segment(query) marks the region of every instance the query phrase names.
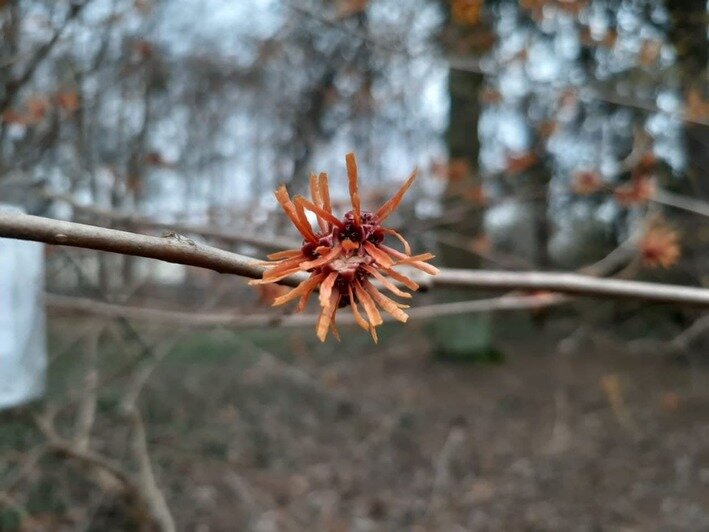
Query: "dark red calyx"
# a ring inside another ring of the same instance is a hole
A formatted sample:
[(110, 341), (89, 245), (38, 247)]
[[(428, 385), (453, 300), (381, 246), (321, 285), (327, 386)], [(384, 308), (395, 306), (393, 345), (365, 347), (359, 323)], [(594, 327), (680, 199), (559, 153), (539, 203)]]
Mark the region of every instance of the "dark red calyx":
[(338, 236), (341, 241), (348, 239), (353, 242), (360, 242), (364, 239), (364, 234), (361, 226), (353, 222), (346, 222), (344, 227), (340, 231)]
[(319, 243), (318, 244), (311, 242), (306, 242), (301, 249), (303, 256), (309, 259), (313, 259), (317, 258), (316, 248), (318, 247)]
[(374, 229), (368, 237), (367, 240), (373, 244), (377, 245), (382, 243), (384, 239), (385, 235), (383, 231), (381, 229), (377, 228), (378, 229)]

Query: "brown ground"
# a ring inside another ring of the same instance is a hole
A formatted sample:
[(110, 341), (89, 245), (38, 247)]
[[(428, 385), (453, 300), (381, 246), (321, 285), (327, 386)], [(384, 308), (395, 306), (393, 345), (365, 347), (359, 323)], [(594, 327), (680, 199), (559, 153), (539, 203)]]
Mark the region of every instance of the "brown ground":
[[(631, 354), (608, 345), (566, 342), (562, 355), (556, 341), (510, 341), (505, 347), (509, 359), (501, 365), (436, 362), (429, 357), (424, 337), (411, 330), (396, 333), (387, 346), (375, 350), (345, 343), (336, 353), (311, 352), (300, 340), (310, 332), (290, 333), (292, 358), (267, 353), (250, 339), (231, 347), (228, 332), (215, 334), (235, 354), (201, 359), (178, 356), (168, 360), (151, 382), (141, 405), (149, 424), (150, 447), (158, 478), (181, 530), (294, 530), (360, 531), (371, 530), (709, 530), (709, 368), (692, 366), (654, 354)], [(109, 497), (101, 497), (79, 480), (71, 496), (83, 510), (67, 511), (55, 529), (128, 530), (121, 505)], [(110, 389), (104, 399), (95, 445), (120, 457), (126, 433), (112, 422)], [(53, 465), (65, 475), (65, 466)]]
[[(261, 363), (235, 381), (220, 381), (217, 371), (229, 374), (229, 365), (202, 369), (182, 382), (186, 393), (183, 417), (192, 418), (226, 448), (221, 459), (176, 458), (168, 447), (158, 452), (175, 461), (170, 467), (183, 473), (169, 476), (186, 491), (171, 502), (186, 530), (207, 522), (213, 530), (228, 530), (237, 518), (243, 526), (259, 530), (406, 530), (418, 525), (425, 530), (709, 530), (709, 404), (706, 386), (708, 371), (673, 363), (664, 358), (611, 352), (562, 355), (540, 347), (532, 353), (511, 345), (509, 362), (496, 366), (433, 362), (425, 352), (404, 346), (361, 355), (347, 353), (337, 362), (312, 363), (303, 375), (297, 367)], [(180, 386), (166, 378), (162, 386)]]

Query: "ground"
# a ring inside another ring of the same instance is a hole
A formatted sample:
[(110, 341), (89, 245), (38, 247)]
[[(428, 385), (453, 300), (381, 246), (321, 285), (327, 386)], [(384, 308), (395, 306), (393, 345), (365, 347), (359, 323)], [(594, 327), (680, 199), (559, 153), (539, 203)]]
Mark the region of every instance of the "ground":
[[(620, 342), (580, 340), (561, 342), (554, 326), (535, 336), (499, 340), (506, 361), (494, 365), (438, 361), (431, 357), (425, 329), (413, 326), (385, 331), (385, 345), (376, 349), (358, 336), (335, 350), (310, 343), (311, 331), (285, 331), (286, 343), (274, 341), (274, 332), (236, 335), (228, 331), (188, 336), (153, 376), (140, 404), (148, 423), (149, 444), (157, 477), (181, 530), (330, 530), (665, 530), (709, 530), (709, 368), (662, 354), (629, 350)], [(51, 530), (124, 530), (132, 527), (120, 500), (100, 494), (68, 464), (53, 460), (43, 464), (44, 473), (29, 489), (50, 491), (55, 501), (42, 515)], [(93, 446), (118, 458), (124, 453), (126, 432), (114, 416), (121, 386), (105, 385)], [(24, 419), (16, 412), (9, 421)]]

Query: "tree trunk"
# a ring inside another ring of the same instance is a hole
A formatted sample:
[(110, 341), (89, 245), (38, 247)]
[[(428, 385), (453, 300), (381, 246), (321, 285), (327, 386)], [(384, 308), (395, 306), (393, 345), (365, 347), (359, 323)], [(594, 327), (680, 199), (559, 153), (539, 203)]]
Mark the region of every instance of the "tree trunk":
[[(457, 268), (480, 268), (482, 259), (469, 251), (449, 245), (446, 241), (445, 233), (454, 233), (471, 242), (477, 236), (482, 234), (484, 210), (470, 201), (468, 192), (483, 187), (478, 167), (479, 148), (478, 123), (481, 109), (479, 95), (484, 83), (484, 77), (480, 74), (451, 69), (449, 76), (450, 105), (447, 138), (450, 159), (449, 174), (443, 206), (443, 216), (453, 213), (464, 212), (463, 218), (456, 216), (447, 224), (440, 226), (439, 253), (441, 266)], [(436, 356), (464, 361), (488, 360), (496, 359), (497, 355), (491, 347), (491, 314), (473, 314), (448, 317), (434, 321), (432, 325), (432, 337)], [(437, 291), (438, 301), (445, 302), (472, 299), (476, 297), (475, 291), (459, 289)]]
[[(673, 0), (665, 2), (673, 20), (670, 36), (675, 46), (682, 89), (685, 95), (691, 90), (697, 91), (705, 100), (709, 96), (706, 92), (709, 85), (709, 44), (707, 40), (707, 0)], [(709, 166), (709, 126), (687, 123), (684, 130), (688, 162), (688, 181), (693, 193), (709, 199), (709, 183), (704, 174)]]

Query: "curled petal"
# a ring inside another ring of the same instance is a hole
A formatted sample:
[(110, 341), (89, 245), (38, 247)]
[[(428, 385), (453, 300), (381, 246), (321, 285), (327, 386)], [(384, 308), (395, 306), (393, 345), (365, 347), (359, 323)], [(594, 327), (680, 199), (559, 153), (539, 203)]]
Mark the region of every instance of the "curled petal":
[(296, 197), (297, 202), (301, 204), (304, 208), (309, 210), (317, 215), (321, 217), (326, 221), (340, 228), (344, 227), (344, 224), (339, 220), (330, 212), (329, 212), (322, 207), (320, 207), (314, 204), (301, 196)]
[(341, 294), (337, 294), (337, 298), (334, 304), (335, 309), (333, 313), (330, 325), (331, 330), (333, 335), (338, 342), (341, 342), (341, 338), (338, 329), (336, 325), (336, 311), (339, 306), (339, 302), (341, 298)]
[(403, 244), (404, 248), (404, 253), (407, 255), (411, 255), (411, 249), (409, 244), (403, 236), (396, 231), (392, 229), (388, 228), (383, 228), (382, 230), (385, 234), (389, 234), (393, 236), (399, 240)]
[(365, 287), (375, 302), (396, 319), (405, 323), (408, 319), (408, 315), (401, 309), (399, 304), (384, 295), (375, 288), (370, 282), (366, 281), (365, 283)]
[(408, 256), (402, 259), (400, 262), (409, 261), (427, 261), (432, 259), (436, 256), (430, 253), (424, 253), (418, 255), (412, 256)]
[(357, 304), (356, 299), (353, 293), (352, 286), (351, 284), (348, 284), (348, 293), (350, 304), (355, 321), (357, 325), (364, 329), (368, 331), (370, 328), (370, 326), (360, 313)]
[(325, 211), (332, 213), (332, 208), (329, 191), (328, 176), (326, 172), (321, 172), (318, 179), (319, 181), (319, 190), (322, 202), (322, 206)]
[(362, 304), (366, 314), (372, 327), (375, 327), (383, 323), (381, 316), (374, 302), (369, 294), (363, 289), (359, 283), (355, 283), (354, 288), (355, 294), (357, 298)]
[(304, 256), (300, 255), (285, 259), (275, 262), (270, 262), (263, 264), (271, 268), (269, 271), (265, 272), (265, 276), (272, 274), (276, 271), (300, 264)]
[(295, 288), (291, 290), (286, 294), (276, 298), (273, 303), (273, 306), (279, 306), (313, 291), (316, 286), (321, 282), (324, 276), (322, 274), (318, 274), (305, 281), (304, 281)]
[(290, 250), (286, 250), (279, 252), (267, 255), (267, 258), (272, 261), (280, 260), (285, 259), (292, 258), (303, 254), (301, 249), (292, 249)]
[(394, 264), (394, 263), (387, 253), (370, 242), (366, 241), (363, 245), (366, 252), (380, 265), (385, 268), (391, 268)]
[(352, 285), (348, 283), (348, 292), (350, 303), (355, 320), (356, 323), (362, 328), (369, 331), (375, 344), (378, 343), (378, 337), (376, 332), (376, 328), (368, 323), (361, 315), (357, 306), (357, 302), (355, 297), (353, 293)]
[(321, 206), (322, 202), (319, 187), (318, 177), (312, 172), (309, 177), (309, 184), (312, 202), (316, 205)]
[(272, 272), (265, 273), (262, 279), (253, 280), (249, 282), (249, 285), (257, 285), (273, 283), (277, 282), (283, 279), (301, 271), (299, 266), (295, 266), (285, 270), (279, 270), (278, 274), (266, 276)]
[(298, 214), (295, 206), (291, 200), (285, 186), (281, 185), (275, 192), (275, 196), (278, 202), (281, 206), (288, 217), (304, 238), (312, 242), (317, 241), (309, 223), (303, 224)]
[(318, 338), (323, 342), (326, 340), (334, 315), (338, 307), (340, 295), (339, 292), (333, 292), (323, 308), (316, 326), (316, 333)]
[(417, 283), (408, 277), (392, 269), (382, 269), (385, 273), (408, 288), (415, 291), (421, 287)]
[(399, 264), (408, 264), (415, 268), (420, 270), (431, 275), (436, 275), (439, 273), (439, 269), (432, 265), (418, 260), (412, 261), (406, 261), (402, 260)]
[(297, 216), (302, 225), (308, 233), (307, 237), (310, 241), (315, 242), (318, 240), (313, 231), (310, 223), (307, 218), (302, 202), (296, 200), (300, 197), (296, 197), (295, 206)]
[(300, 269), (304, 270), (308, 270), (314, 268), (322, 266), (335, 259), (340, 253), (342, 248), (339, 244), (331, 249), (327, 254), (316, 259), (312, 261), (308, 261), (300, 263)]
[(395, 195), (382, 206), (376, 213), (378, 220), (382, 222), (398, 207), (404, 195), (411, 186), (417, 175), (418, 170), (415, 169), (407, 180)]
[[(322, 203), (318, 178), (314, 173), (311, 173), (309, 178), (310, 190), (312, 201), (314, 205), (321, 207)], [(321, 231), (324, 233), (328, 231), (328, 226), (326, 221), (319, 215), (317, 215), (317, 221)]]
[(349, 185), (349, 192), (351, 200), (355, 222), (359, 224), (361, 220), (361, 204), (358, 189), (358, 175), (357, 162), (354, 153), (349, 152), (346, 156), (346, 163)]
[(398, 288), (386, 278), (376, 269), (369, 265), (363, 265), (363, 268), (378, 280), (382, 283), (382, 285), (396, 295), (400, 297), (407, 298), (412, 298), (411, 294), (404, 292)]
[(282, 262), (266, 264), (272, 268), (264, 272), (261, 280), (253, 280), (248, 283), (251, 285), (267, 284), (265, 283), (275, 282), (295, 273), (300, 270), (300, 265), (302, 260), (302, 257), (295, 257), (281, 261)]
[(436, 275), (439, 271), (435, 266), (423, 262), (436, 257), (429, 253), (413, 256), (408, 256), (394, 249), (384, 245), (381, 245), (381, 249), (390, 255), (398, 259), (397, 264), (406, 264), (432, 275)]
[[(296, 308), (297, 312), (302, 312), (306, 307), (310, 297), (312, 293), (317, 286), (317, 284), (308, 288), (301, 296), (298, 304)], [(320, 277), (319, 281), (322, 281), (323, 277)]]
[(328, 302), (333, 291), (333, 288), (338, 275), (336, 272), (331, 272), (325, 279), (320, 287), (319, 301), (322, 307), (327, 306)]

